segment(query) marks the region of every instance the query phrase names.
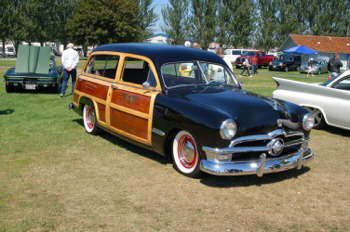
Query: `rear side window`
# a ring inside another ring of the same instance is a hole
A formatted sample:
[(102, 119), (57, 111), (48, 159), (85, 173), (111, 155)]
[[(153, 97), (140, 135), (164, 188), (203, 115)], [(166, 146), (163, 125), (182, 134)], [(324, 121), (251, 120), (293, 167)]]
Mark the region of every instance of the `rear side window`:
[(86, 73), (88, 73), (100, 76), (111, 79), (115, 78), (117, 68), (119, 60), (119, 56), (113, 55), (94, 55), (90, 60), (85, 70)]
[(143, 83), (147, 81), (151, 85), (149, 86), (155, 87), (156, 85), (156, 81), (154, 76), (151, 70), (150, 69), (148, 62), (145, 61), (140, 59), (127, 57), (125, 60), (124, 68), (122, 76), (122, 81), (142, 85)]

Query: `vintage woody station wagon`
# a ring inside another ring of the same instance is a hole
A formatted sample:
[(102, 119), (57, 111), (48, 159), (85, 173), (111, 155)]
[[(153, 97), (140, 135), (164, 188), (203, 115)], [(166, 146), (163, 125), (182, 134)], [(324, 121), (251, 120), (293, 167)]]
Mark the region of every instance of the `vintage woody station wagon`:
[(171, 156), (175, 167), (182, 174), (194, 177), (204, 172), (216, 175), (243, 175), (254, 174), (261, 176), (265, 173), (277, 172), (294, 168), (300, 169), (305, 163), (313, 158), (313, 153), (308, 146), (309, 133), (314, 123), (314, 116), (303, 108), (291, 103), (263, 97), (244, 91), (232, 72), (221, 58), (213, 53), (184, 47), (150, 44), (112, 44), (99, 46), (93, 51), (77, 81), (71, 107), (83, 116), (84, 126), (87, 133), (96, 134), (99, 129), (103, 129), (131, 142), (142, 146), (165, 156)]

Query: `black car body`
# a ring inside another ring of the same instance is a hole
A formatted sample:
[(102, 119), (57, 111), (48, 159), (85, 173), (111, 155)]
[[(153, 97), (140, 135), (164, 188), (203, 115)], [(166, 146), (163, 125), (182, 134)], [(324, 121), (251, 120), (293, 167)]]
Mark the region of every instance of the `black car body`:
[(32, 46), (20, 45), (16, 63), (16, 67), (8, 69), (4, 75), (5, 86), (7, 92), (12, 92), (20, 89), (35, 90), (41, 88), (50, 88), (58, 92), (62, 78), (62, 67), (56, 65), (54, 56), (51, 52), (51, 48), (47, 47), (40, 47)]
[[(197, 176), (201, 171), (215, 175), (243, 175), (254, 174), (261, 176), (265, 173), (277, 172), (293, 168), (301, 168), (305, 163), (313, 158), (313, 153), (308, 146), (309, 134), (313, 120), (312, 115), (307, 110), (294, 104), (260, 96), (243, 90), (226, 64), (220, 57), (210, 52), (177, 46), (146, 44), (114, 44), (99, 46), (94, 50), (77, 82), (71, 107), (83, 115), (85, 130), (93, 135), (99, 127), (162, 155), (172, 157), (176, 169), (183, 174), (189, 176)], [(109, 56), (118, 61), (117, 70), (101, 70), (97, 72), (112, 73), (108, 78), (97, 75), (94, 66), (102, 57)], [(146, 61), (136, 69), (137, 58)], [(132, 63), (126, 61), (131, 57), (133, 58)], [(140, 78), (145, 73), (145, 79)]]
[(276, 59), (270, 62), (269, 66), (269, 70), (272, 71), (284, 71), (286, 72), (294, 70), (298, 70), (301, 64), (301, 56), (293, 55), (287, 55), (285, 54), (280, 56)]

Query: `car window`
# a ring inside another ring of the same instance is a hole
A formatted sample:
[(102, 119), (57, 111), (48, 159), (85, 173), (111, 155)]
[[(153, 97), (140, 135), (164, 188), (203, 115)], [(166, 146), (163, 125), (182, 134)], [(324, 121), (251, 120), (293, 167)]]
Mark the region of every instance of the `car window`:
[(233, 50), (232, 53), (232, 55), (241, 55), (241, 51), (239, 50)]
[(127, 57), (125, 60), (123, 72), (122, 76), (122, 80), (125, 82), (142, 85), (144, 82), (148, 81), (150, 85), (151, 86), (155, 87), (156, 85), (156, 81), (154, 76), (151, 70), (150, 70), (148, 62), (145, 61), (140, 59)]
[(222, 65), (205, 62), (181, 62), (177, 63), (173, 63), (167, 64), (162, 65), (161, 70), (162, 76), (166, 87), (171, 87), (189, 85), (194, 85), (216, 83), (223, 83), (232, 85), (236, 85), (235, 79), (229, 71)]
[(104, 77), (111, 79), (115, 78), (116, 71), (118, 64), (119, 60), (119, 56), (113, 55), (102, 55), (98, 54), (100, 55), (95, 55), (90, 59), (88, 64), (85, 70), (86, 73), (88, 73)]
[(339, 89), (346, 90), (350, 91), (350, 76), (348, 76), (344, 78), (333, 85), (333, 88)]

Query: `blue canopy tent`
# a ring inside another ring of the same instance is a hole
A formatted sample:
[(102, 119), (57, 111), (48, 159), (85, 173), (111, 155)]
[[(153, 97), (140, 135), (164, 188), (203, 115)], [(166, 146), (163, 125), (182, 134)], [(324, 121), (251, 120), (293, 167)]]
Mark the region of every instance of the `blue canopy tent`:
[(314, 50), (304, 46), (296, 46), (282, 51), (285, 53), (287, 53), (302, 54), (311, 55), (315, 55), (319, 54), (318, 52)]

